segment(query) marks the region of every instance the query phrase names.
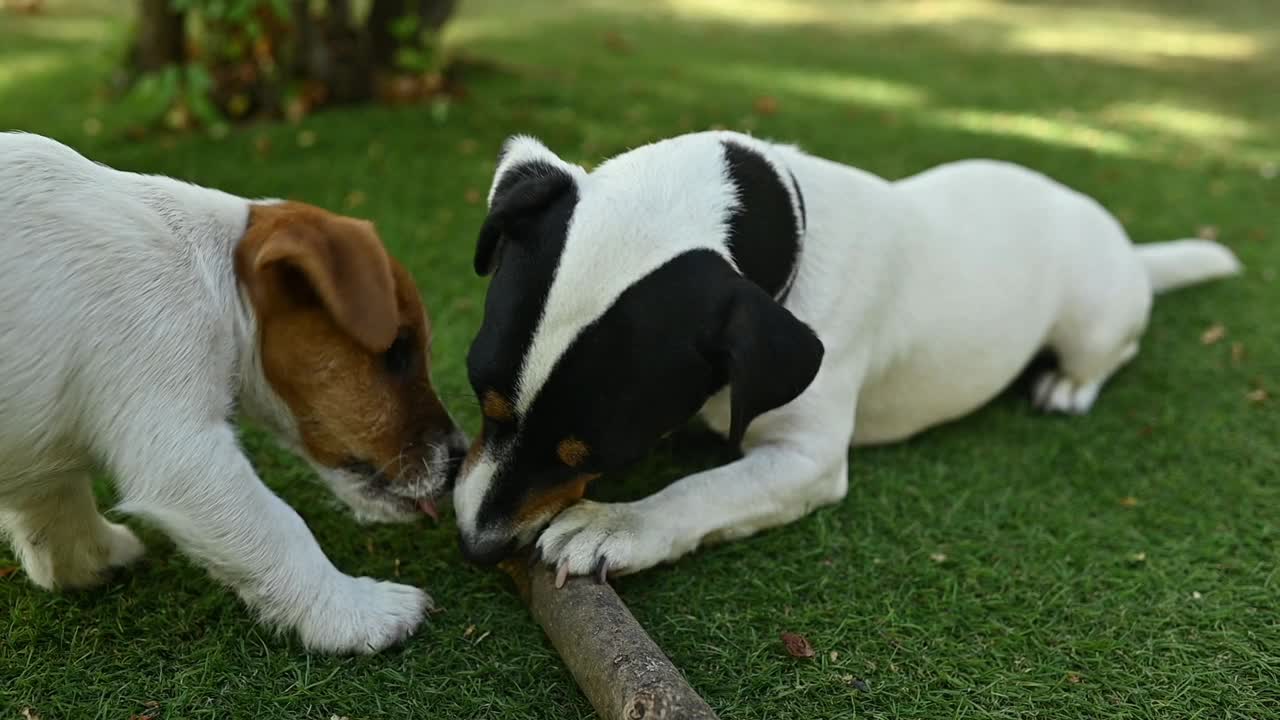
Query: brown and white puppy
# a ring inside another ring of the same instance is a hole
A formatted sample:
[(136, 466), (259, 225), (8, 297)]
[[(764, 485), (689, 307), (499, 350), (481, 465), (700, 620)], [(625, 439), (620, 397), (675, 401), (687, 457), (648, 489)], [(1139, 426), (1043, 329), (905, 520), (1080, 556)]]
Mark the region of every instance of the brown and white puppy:
[(130, 530), (101, 516), (91, 489), (90, 470), (104, 468), (116, 479), (121, 511), (153, 521), (270, 623), (297, 630), (308, 649), (331, 652), (373, 652), (399, 641), (415, 630), (431, 600), (417, 588), (344, 575), (326, 558), (301, 518), (261, 482), (238, 445), (232, 417), (237, 408), (307, 459), (326, 484), (363, 520), (408, 520), (428, 511), (456, 471), (466, 443), (432, 388), (429, 373), (430, 325), (412, 278), (387, 252), (371, 224), (298, 203), (255, 202), (162, 177), (120, 172), (91, 162), (65, 146), (36, 135), (0, 133), (0, 529), (8, 535), (29, 577), (43, 588), (82, 588), (102, 582), (107, 570), (138, 560), (144, 547)]

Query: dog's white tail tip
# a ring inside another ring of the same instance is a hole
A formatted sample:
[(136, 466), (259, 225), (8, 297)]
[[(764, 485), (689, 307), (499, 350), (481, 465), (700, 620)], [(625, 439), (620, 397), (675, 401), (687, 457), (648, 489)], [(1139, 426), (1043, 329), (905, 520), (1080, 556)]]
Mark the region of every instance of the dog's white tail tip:
[(1215, 279), (1239, 275), (1243, 270), (1243, 265), (1229, 249), (1216, 242), (1200, 239), (1182, 239), (1177, 241), (1143, 244), (1135, 246), (1149, 277), (1154, 292), (1159, 293)]

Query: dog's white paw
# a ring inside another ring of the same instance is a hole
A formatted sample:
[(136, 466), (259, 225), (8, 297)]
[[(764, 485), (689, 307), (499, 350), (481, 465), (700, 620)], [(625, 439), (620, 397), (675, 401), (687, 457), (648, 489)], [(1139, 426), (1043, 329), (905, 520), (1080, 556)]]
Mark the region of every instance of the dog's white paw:
[(1101, 383), (1081, 384), (1056, 371), (1047, 371), (1038, 377), (1033, 387), (1032, 400), (1034, 406), (1042, 411), (1072, 414), (1084, 414), (1090, 410), (1099, 393)]
[(568, 575), (593, 575), (602, 580), (610, 574), (619, 575), (636, 572), (678, 557), (674, 535), (661, 519), (645, 512), (634, 503), (603, 503), (581, 501), (559, 514), (541, 535), (537, 544), (538, 553), (546, 564), (557, 569), (560, 583)]
[(92, 531), (70, 542), (60, 539), (46, 539), (43, 544), (26, 543), (19, 547), (24, 569), (30, 579), (39, 586), (51, 590), (80, 590), (94, 588), (106, 582), (111, 578), (113, 570), (127, 566), (135, 562), (145, 554), (145, 546), (130, 529), (123, 525), (97, 520)]
[(145, 546), (132, 530), (122, 524), (108, 523), (107, 560), (107, 566), (111, 568), (121, 568), (129, 566), (139, 560), (145, 553)]
[(310, 611), (297, 628), (301, 641), (311, 651), (338, 654), (372, 654), (404, 641), (416, 631), (428, 609), (433, 606), (431, 598), (424, 592), (414, 587), (366, 578), (344, 577), (344, 587), (327, 602)]

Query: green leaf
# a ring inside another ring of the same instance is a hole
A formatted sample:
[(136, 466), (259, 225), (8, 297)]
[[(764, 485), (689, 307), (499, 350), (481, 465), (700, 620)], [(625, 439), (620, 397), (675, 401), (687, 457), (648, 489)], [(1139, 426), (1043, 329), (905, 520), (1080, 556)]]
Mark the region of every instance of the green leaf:
[(408, 14), (391, 21), (390, 28), (391, 35), (402, 42), (410, 40), (415, 36), (420, 26), (420, 21), (418, 15)]

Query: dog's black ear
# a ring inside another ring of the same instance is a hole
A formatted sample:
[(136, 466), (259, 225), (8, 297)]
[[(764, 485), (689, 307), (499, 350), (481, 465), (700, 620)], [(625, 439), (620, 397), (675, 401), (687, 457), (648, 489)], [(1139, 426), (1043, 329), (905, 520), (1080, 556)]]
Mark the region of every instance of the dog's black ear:
[(494, 271), (501, 246), (513, 225), (536, 214), (575, 185), (570, 166), (532, 137), (516, 136), (506, 142), (500, 155), (489, 199), (489, 214), (480, 230), (474, 260), (474, 267), (477, 275), (484, 276)]
[(814, 331), (753, 283), (737, 276), (733, 281), (718, 342), (720, 356), (730, 386), (731, 418), (729, 440), (735, 447), (740, 445), (751, 422), (760, 415), (792, 401), (806, 389), (816, 376), (824, 355), (824, 346)]

